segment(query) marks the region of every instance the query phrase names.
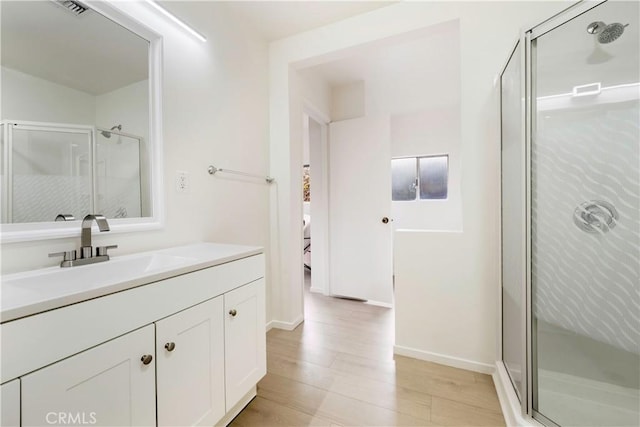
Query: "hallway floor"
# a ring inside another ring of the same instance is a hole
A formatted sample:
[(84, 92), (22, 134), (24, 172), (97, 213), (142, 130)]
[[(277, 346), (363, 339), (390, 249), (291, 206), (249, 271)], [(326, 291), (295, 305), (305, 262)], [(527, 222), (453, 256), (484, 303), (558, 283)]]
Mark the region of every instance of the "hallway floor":
[(305, 297), (305, 322), (293, 331), (273, 329), (267, 333), (267, 374), (259, 384), (257, 396), (232, 422), (230, 426), (397, 426), (503, 426), (504, 421), (492, 380), (490, 376), (405, 357), (393, 355), (394, 329), (393, 310), (344, 299), (331, 298), (309, 292), (307, 283)]

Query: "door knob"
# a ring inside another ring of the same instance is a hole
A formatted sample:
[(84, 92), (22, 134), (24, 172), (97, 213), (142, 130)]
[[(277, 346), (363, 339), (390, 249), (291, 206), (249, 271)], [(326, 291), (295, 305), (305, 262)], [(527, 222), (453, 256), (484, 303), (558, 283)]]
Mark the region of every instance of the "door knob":
[(152, 355), (146, 354), (148, 355), (143, 355), (141, 358), (142, 363), (145, 365), (146, 365), (150, 364), (153, 358)]
[(174, 350), (175, 348), (175, 343), (173, 342), (167, 342), (164, 347), (166, 350), (170, 352)]
[(387, 224), (389, 222), (389, 218), (387, 217), (383, 217), (382, 219), (382, 223)]
[(229, 314), (233, 317), (235, 317), (237, 315), (237, 311), (235, 309), (231, 309), (229, 312)]

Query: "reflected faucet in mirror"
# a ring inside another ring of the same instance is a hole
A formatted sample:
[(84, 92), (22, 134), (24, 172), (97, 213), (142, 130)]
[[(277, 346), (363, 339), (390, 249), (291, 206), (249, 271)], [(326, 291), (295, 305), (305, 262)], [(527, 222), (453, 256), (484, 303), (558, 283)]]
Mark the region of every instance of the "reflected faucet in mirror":
[(95, 256), (94, 257), (92, 242), (92, 225), (95, 220), (100, 232), (110, 231), (108, 222), (104, 215), (98, 214), (88, 214), (83, 218), (81, 226), (81, 235), (80, 258), (77, 258), (77, 250), (66, 251), (55, 253), (50, 253), (48, 257), (62, 256), (63, 260), (60, 264), (61, 267), (70, 267), (90, 264), (107, 261), (109, 260), (108, 250), (117, 248), (117, 245), (101, 246), (97, 247)]

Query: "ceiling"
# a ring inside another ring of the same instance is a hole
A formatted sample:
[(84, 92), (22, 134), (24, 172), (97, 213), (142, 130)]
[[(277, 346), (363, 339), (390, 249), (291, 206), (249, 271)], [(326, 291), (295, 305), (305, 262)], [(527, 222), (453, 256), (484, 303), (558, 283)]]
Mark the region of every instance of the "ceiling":
[(77, 16), (51, 1), (0, 1), (1, 13), (1, 65), (62, 85), (94, 95), (100, 95), (145, 79), (148, 75), (148, 42), (91, 9)]
[[(2, 65), (61, 85), (94, 95), (100, 95), (145, 79), (148, 75), (148, 42), (91, 10), (76, 16), (49, 0), (39, 1), (3, 1), (1, 3), (1, 39)], [(224, 7), (251, 27), (267, 41), (278, 39), (315, 28), (394, 3), (389, 1), (229, 1), (225, 2), (208, 2), (217, 7)], [(206, 2), (164, 1), (162, 5), (188, 23), (193, 12), (202, 15)]]
[[(336, 22), (366, 12), (394, 4), (394, 1), (304, 1), (232, 1), (222, 2), (233, 12), (242, 17), (268, 41), (276, 40)], [(171, 2), (163, 2), (168, 3), (168, 7), (172, 7)]]

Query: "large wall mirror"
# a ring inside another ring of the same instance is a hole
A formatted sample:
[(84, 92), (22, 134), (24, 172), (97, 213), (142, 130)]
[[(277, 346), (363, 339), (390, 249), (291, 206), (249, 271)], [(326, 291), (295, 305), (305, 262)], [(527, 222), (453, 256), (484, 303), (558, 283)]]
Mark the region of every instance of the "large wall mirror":
[(1, 95), (0, 138), (2, 178), (2, 241), (25, 240), (76, 234), (77, 224), (59, 224), (81, 220), (88, 213), (104, 214), (115, 227), (122, 225), (158, 224), (161, 207), (158, 201), (160, 133), (160, 37), (105, 2), (85, 3), (70, 1), (42, 0), (38, 1), (1, 1)]

